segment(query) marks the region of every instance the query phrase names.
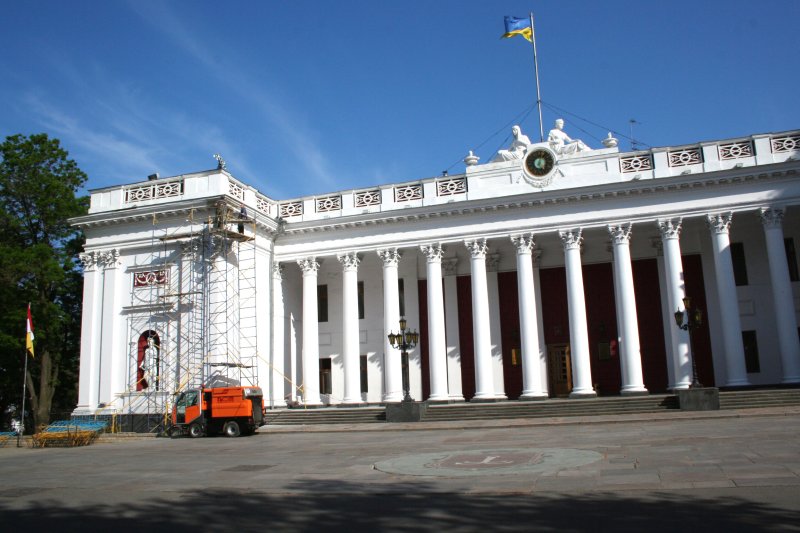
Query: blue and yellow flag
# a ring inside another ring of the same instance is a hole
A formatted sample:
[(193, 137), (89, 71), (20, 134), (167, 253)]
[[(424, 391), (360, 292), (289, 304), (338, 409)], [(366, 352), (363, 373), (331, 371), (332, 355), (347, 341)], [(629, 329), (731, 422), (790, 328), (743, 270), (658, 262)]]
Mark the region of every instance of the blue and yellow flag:
[(505, 34), (500, 37), (503, 38), (509, 38), (517, 35), (521, 35), (530, 42), (532, 42), (532, 28), (530, 19), (506, 16), (504, 17), (505, 29)]

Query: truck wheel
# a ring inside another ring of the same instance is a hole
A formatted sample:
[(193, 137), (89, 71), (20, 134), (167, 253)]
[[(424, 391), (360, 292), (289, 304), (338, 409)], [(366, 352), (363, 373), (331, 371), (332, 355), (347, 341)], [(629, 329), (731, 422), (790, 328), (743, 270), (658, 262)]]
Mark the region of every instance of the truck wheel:
[(228, 437), (237, 437), (241, 434), (239, 424), (235, 421), (229, 421), (225, 423), (223, 429), (223, 433)]
[(203, 431), (201, 425), (196, 423), (194, 423), (189, 426), (188, 432), (191, 438), (198, 438), (202, 436), (203, 436)]

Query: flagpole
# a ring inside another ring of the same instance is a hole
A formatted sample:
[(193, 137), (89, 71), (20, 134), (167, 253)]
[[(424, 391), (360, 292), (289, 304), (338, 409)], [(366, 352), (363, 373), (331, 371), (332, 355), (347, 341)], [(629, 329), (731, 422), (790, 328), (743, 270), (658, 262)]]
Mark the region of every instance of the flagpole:
[(537, 97), (537, 103), (540, 131), (540, 142), (544, 142), (543, 124), (542, 113), (541, 98), (538, 65), (536, 44), (535, 39), (535, 35), (533, 13), (530, 11), (531, 37), (532, 42), (535, 72), (535, 76)]
[[(20, 441), (23, 433), (24, 433), (25, 423), (24, 418), (25, 414), (26, 392), (26, 383), (28, 359), (27, 341), (24, 351), (24, 361), (23, 384), (22, 407), (19, 431), (17, 437), (17, 448), (21, 447)], [(28, 335), (27, 330), (28, 324), (26, 315), (26, 340)], [(28, 311), (30, 308), (30, 302), (29, 304)]]

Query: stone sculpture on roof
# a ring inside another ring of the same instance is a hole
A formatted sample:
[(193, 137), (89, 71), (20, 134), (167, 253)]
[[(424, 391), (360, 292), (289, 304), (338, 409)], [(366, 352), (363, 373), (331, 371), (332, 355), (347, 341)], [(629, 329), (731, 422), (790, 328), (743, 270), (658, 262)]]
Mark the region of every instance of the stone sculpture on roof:
[(512, 134), (514, 138), (509, 148), (499, 150), (490, 162), (494, 162), (518, 160), (522, 159), (531, 143), (530, 139), (526, 135), (522, 134), (519, 124), (512, 127)]
[(582, 141), (577, 139), (573, 140), (563, 130), (564, 124), (564, 120), (560, 118), (555, 121), (555, 127), (549, 131), (548, 140), (552, 149), (556, 154), (561, 155), (573, 154), (579, 152), (592, 150)]

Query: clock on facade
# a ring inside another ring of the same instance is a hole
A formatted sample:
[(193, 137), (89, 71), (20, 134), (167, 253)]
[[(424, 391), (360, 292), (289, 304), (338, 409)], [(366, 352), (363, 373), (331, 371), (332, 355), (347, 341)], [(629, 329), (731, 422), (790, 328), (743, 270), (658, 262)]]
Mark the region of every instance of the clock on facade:
[(542, 147), (537, 147), (526, 155), (524, 162), (524, 169), (531, 177), (540, 178), (549, 174), (554, 168), (556, 160), (555, 154), (550, 149)]

